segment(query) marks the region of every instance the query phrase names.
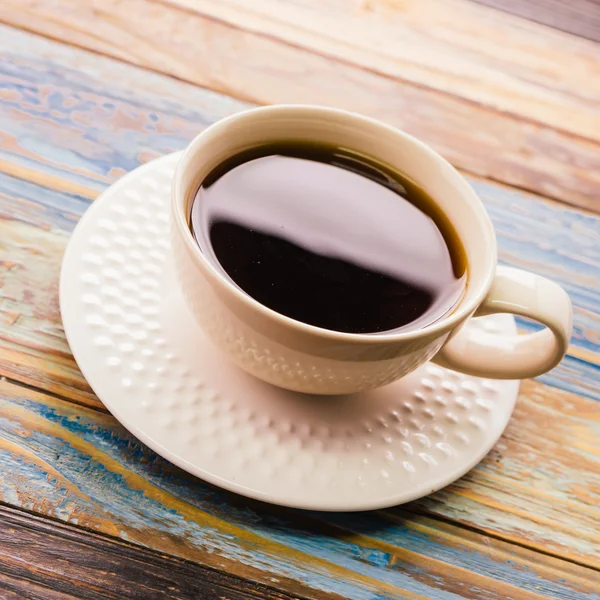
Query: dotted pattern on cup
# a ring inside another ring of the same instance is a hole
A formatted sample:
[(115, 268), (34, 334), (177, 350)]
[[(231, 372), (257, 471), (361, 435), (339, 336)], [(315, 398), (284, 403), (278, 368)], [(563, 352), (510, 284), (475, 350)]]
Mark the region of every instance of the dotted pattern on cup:
[(393, 356), (393, 350), (385, 345), (376, 350), (370, 347), (368, 360), (362, 346), (341, 346), (335, 348), (335, 354), (343, 356), (344, 360), (313, 356), (288, 346), (284, 347), (243, 323), (219, 301), (215, 301), (209, 288), (204, 294), (197, 291), (204, 285), (203, 277), (175, 236), (174, 245), (178, 274), (187, 303), (204, 331), (238, 366), (264, 380), (289, 389), (307, 393), (322, 392), (332, 394), (371, 389), (387, 384), (409, 373), (435, 355), (444, 341), (432, 341), (415, 340), (412, 348), (404, 348), (404, 355)]

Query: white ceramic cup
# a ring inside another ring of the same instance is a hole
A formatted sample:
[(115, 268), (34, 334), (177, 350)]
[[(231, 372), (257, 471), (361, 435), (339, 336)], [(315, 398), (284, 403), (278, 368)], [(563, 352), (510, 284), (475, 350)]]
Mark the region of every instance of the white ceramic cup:
[[(255, 109), (233, 115), (212, 125), (191, 142), (178, 164), (172, 190), (172, 240), (177, 274), (189, 307), (203, 329), (234, 363), (257, 377), (278, 386), (307, 393), (328, 394), (351, 393), (384, 385), (404, 376), (429, 360), (451, 369), (478, 376), (501, 379), (519, 379), (537, 376), (555, 367), (566, 353), (572, 328), (572, 308), (568, 295), (560, 286), (540, 276), (521, 270), (497, 266), (497, 249), (494, 231), (484, 206), (466, 181), (447, 161), (417, 139), (377, 121), (340, 110), (309, 106), (283, 105)], [(468, 260), (468, 281), (462, 300), (450, 313), (432, 324), (413, 331), (375, 335), (335, 332), (299, 322), (267, 308), (245, 293), (208, 261), (193, 238), (189, 224), (191, 204), (201, 183), (212, 169), (231, 156), (247, 148), (279, 140), (307, 140), (334, 144), (366, 154), (413, 179), (436, 201), (453, 224), (464, 245)], [(470, 317), (494, 313), (512, 313), (536, 320), (545, 326), (544, 330), (523, 335), (497, 335), (478, 328), (461, 328)]]

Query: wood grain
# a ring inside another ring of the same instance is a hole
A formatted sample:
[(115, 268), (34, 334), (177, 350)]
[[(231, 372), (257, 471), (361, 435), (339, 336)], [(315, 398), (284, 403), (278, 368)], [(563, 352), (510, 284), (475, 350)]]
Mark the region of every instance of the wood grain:
[[(228, 14), (201, 14), (195, 9), (146, 0), (109, 0), (82, 3), (75, 0), (59, 0), (51, 4), (38, 0), (9, 0), (0, 5), (0, 20), (62, 40), (255, 103), (300, 102), (333, 105), (375, 116), (422, 138), (460, 168), (570, 203), (598, 210), (600, 171), (598, 101), (594, 75), (598, 70), (596, 47), (564, 47), (563, 40), (545, 39), (542, 48), (531, 46), (538, 37), (525, 32), (513, 50), (505, 41), (514, 24), (501, 27), (494, 21), (486, 26), (488, 62), (471, 71), (471, 62), (485, 53), (473, 47), (456, 48), (458, 41), (442, 39), (458, 24), (456, 9), (421, 11), (415, 1), (416, 21), (401, 22), (405, 12), (398, 10), (382, 17), (359, 11), (350, 22), (337, 10), (314, 14), (307, 3), (293, 3), (278, 12), (285, 21), (274, 23), (265, 18), (270, 6), (259, 1), (261, 29), (253, 25), (257, 18), (226, 3), (207, 2), (203, 10), (229, 10)], [(436, 58), (428, 65), (411, 65), (409, 57), (429, 57), (430, 47), (439, 47), (438, 56), (463, 56), (457, 64), (435, 68)], [(322, 38), (323, 32), (297, 29), (301, 38), (280, 36), (297, 30), (289, 23), (314, 20), (344, 39)], [(585, 82), (586, 97), (577, 98), (571, 85), (568, 91), (556, 88), (577, 75)], [(431, 39), (412, 39), (421, 32), (429, 30), (428, 14), (445, 14)], [(517, 71), (523, 56), (540, 57), (534, 74)], [(581, 67), (555, 72), (565, 62), (562, 56), (573, 50)], [(501, 44), (515, 71), (510, 77), (509, 65), (498, 65), (497, 44)], [(458, 40), (472, 40), (477, 31), (478, 21), (466, 32), (457, 28)], [(382, 41), (408, 55), (388, 57), (382, 49)], [(557, 46), (562, 60), (546, 59), (544, 51)], [(487, 96), (467, 91), (486, 80)], [(364, 40), (368, 47), (352, 47), (346, 40)], [(240, 15), (244, 23), (229, 22), (229, 12)], [(500, 98), (516, 98), (515, 103), (501, 103)], [(461, 3), (464, 8), (482, 10), (476, 5)], [(497, 26), (504, 37), (491, 36)], [(376, 40), (378, 51), (367, 51)], [(363, 54), (368, 65), (357, 61)], [(514, 82), (505, 89), (505, 79)], [(353, 56), (343, 54), (349, 47)]]
[[(597, 100), (600, 96), (600, 85), (585, 81), (586, 76), (600, 75), (600, 46), (556, 32), (496, 11), (489, 10), (464, 0), (367, 0), (351, 3), (341, 3), (337, 0), (229, 0), (217, 3), (207, 0), (160, 0), (161, 4), (217, 19), (244, 30), (267, 36), (386, 75), (467, 99), (475, 103), (599, 141), (600, 114)], [(578, 62), (576, 70), (566, 57), (576, 57)], [(497, 51), (501, 41), (502, 52)]]
[[(7, 118), (0, 120), (0, 218), (4, 219), (4, 254), (7, 258), (2, 273), (0, 337), (4, 340), (6, 351), (0, 358), (2, 374), (88, 404), (97, 402), (77, 369), (62, 333), (57, 300), (58, 276), (62, 254), (70, 231), (95, 196), (109, 183), (146, 160), (184, 146), (203, 126), (244, 106), (225, 97), (109, 60), (63, 47), (32, 36), (11, 32), (13, 59), (0, 68), (0, 106)], [(600, 309), (600, 283), (596, 275), (600, 266), (600, 218), (472, 177), (470, 181), (486, 204), (498, 232), (501, 261), (555, 278), (567, 288), (575, 303), (575, 335), (569, 357), (542, 381), (591, 397), (600, 398)]]
[(40, 598), (57, 600), (65, 597), (81, 600), (108, 600), (131, 599), (146, 600), (171, 599), (176, 600), (207, 599), (248, 600), (255, 598), (270, 600), (284, 600), (292, 597), (264, 586), (221, 572), (121, 542), (81, 529), (0, 505), (0, 591), (3, 599), (7, 590), (30, 600)]
[[(241, 498), (202, 483), (163, 460), (125, 432), (111, 416), (0, 381), (0, 498), (4, 502), (104, 533), (264, 583), (290, 593), (325, 598), (335, 593), (347, 598), (487, 598), (579, 598), (588, 592), (592, 598), (600, 583), (600, 573), (576, 563), (599, 565), (598, 539), (600, 479), (597, 454), (587, 446), (598, 432), (591, 401), (542, 387), (537, 396), (526, 394), (518, 414), (498, 448), (474, 472), (426, 502), (377, 513), (327, 514), (280, 509)], [(471, 526), (477, 525), (478, 504), (490, 518), (518, 531), (519, 546), (417, 513), (426, 510), (432, 514), (447, 503), (463, 516), (472, 510)], [(508, 504), (495, 508), (493, 517), (485, 504), (495, 504), (493, 488), (503, 489), (513, 505), (530, 507), (533, 518), (529, 522)], [(517, 431), (526, 416), (545, 424), (545, 443), (522, 439), (527, 433)], [(564, 410), (564, 403), (573, 403), (572, 413), (555, 422), (550, 416)], [(555, 451), (560, 444), (573, 447), (568, 455)], [(547, 553), (567, 555), (573, 562), (565, 562)], [(572, 436), (578, 436), (579, 446), (573, 445)]]
[[(60, 258), (72, 227), (98, 192), (126, 171), (151, 158), (182, 146), (207, 124), (245, 104), (162, 76), (4, 28), (0, 32), (12, 55), (0, 67), (0, 318), (0, 373), (69, 397), (86, 407), (0, 380), (0, 497), (1, 501), (183, 559), (188, 559), (292, 594), (318, 598), (440, 598), (598, 598), (600, 558), (600, 426), (595, 399), (599, 398), (599, 313), (600, 217), (475, 178), (470, 181), (485, 202), (498, 230), (502, 260), (554, 277), (567, 286), (576, 304), (576, 331), (569, 358), (543, 382), (524, 382), (514, 420), (493, 452), (467, 476), (441, 492), (403, 508), (358, 515), (327, 515), (272, 508), (214, 489), (166, 463), (124, 431), (103, 409), (77, 370), (62, 334), (56, 297)], [(11, 595), (22, 594), (13, 578)]]
[[(423, 510), (451, 518), (521, 544), (530, 545), (534, 539), (536, 546), (550, 552), (560, 552), (581, 561), (592, 552), (597, 540), (584, 533), (597, 531), (598, 525), (593, 507), (598, 501), (597, 492), (587, 473), (597, 471), (598, 435), (594, 403), (571, 395), (561, 396), (559, 392), (530, 382), (523, 390), (520, 407), (514, 418), (515, 427), (505, 434), (514, 436), (513, 451), (499, 462), (491, 476), (483, 475), (477, 470), (459, 485), (454, 486), (451, 493), (444, 492), (422, 503)], [(30, 363), (24, 370), (28, 375), (28, 382), (46, 385), (50, 382), (53, 391), (67, 395), (75, 394), (76, 400), (100, 407), (98, 400), (90, 393), (83, 397), (80, 389), (73, 389), (51, 363), (54, 350), (38, 331), (49, 328), (47, 323), (33, 320), (22, 334), (19, 329), (26, 323), (18, 321), (18, 327), (12, 327), (7, 334), (19, 338), (35, 337), (40, 358), (38, 364), (25, 346), (20, 354), (29, 356)], [(37, 255), (45, 256), (43, 237), (53, 236), (54, 232), (44, 232), (26, 223), (17, 223), (22, 231), (33, 230), (24, 236), (20, 245), (37, 248)], [(34, 286), (29, 287), (27, 276), (21, 271), (12, 289), (35, 290), (30, 306), (53, 306), (51, 299), (42, 296)], [(573, 415), (566, 433), (551, 438), (552, 424), (561, 422), (566, 415)], [(528, 219), (521, 223), (516, 218), (511, 220), (513, 236), (522, 227), (528, 230), (532, 225)], [(20, 365), (19, 353), (15, 352), (15, 359), (7, 360), (4, 368), (15, 377), (13, 364)], [(540, 495), (533, 494), (529, 486), (533, 476)], [(572, 386), (583, 387), (578, 375), (574, 374)], [(35, 271), (35, 262), (29, 259), (23, 265)], [(565, 488), (554, 484), (566, 479), (571, 483)], [(591, 391), (597, 385), (597, 379), (586, 382)], [(9, 222), (5, 230), (11, 232), (16, 223)], [(589, 451), (593, 462), (583, 462)], [(57, 269), (55, 275), (46, 272), (46, 276), (58, 279)], [(80, 374), (80, 388), (87, 386)], [(29, 309), (21, 303), (21, 309), (24, 315)], [(553, 217), (547, 219), (548, 227), (552, 227)], [(72, 372), (77, 373), (75, 365), (71, 358)], [(568, 523), (566, 532), (559, 528)], [(575, 231), (581, 232), (583, 228), (574, 226)], [(507, 480), (504, 469), (511, 473)], [(591, 509), (591, 521), (586, 520)]]
[(556, 29), (598, 42), (600, 42), (600, 4), (595, 0), (571, 0), (567, 2), (560, 0), (471, 0), (480, 4), (499, 9), (507, 12)]

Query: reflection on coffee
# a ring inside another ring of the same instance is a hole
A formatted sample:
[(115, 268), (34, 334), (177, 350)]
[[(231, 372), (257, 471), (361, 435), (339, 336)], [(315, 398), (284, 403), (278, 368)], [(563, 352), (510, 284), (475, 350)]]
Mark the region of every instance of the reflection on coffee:
[(216, 267), (246, 293), (270, 309), (303, 323), (341, 332), (370, 334), (419, 329), (441, 318), (457, 304), (466, 287), (467, 269), (464, 249), (450, 222), (432, 199), (412, 181), (382, 164), (342, 148), (299, 142), (263, 145), (238, 154), (218, 166), (202, 183), (192, 204), (190, 226), (201, 249)]

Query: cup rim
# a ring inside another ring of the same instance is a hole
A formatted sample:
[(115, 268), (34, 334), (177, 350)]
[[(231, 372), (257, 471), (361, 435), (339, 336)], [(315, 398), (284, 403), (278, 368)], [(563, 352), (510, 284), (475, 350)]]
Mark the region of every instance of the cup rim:
[[(173, 179), (171, 204), (173, 220), (191, 256), (212, 279), (247, 307), (258, 312), (263, 316), (297, 332), (341, 342), (373, 345), (407, 341), (430, 335), (442, 334), (452, 329), (474, 313), (486, 296), (494, 279), (497, 260), (497, 244), (494, 228), (482, 202), (461, 173), (439, 154), (419, 139), (379, 120), (346, 110), (306, 104), (279, 104), (253, 108), (237, 112), (214, 123), (205, 129), (193, 139), (183, 152), (178, 162)], [(230, 125), (240, 119), (246, 119), (270, 113), (274, 117), (290, 116), (297, 111), (311, 112), (323, 116), (344, 116), (372, 129), (378, 129), (402, 139), (404, 143), (412, 144), (434, 164), (445, 167), (459, 186), (462, 198), (477, 210), (478, 219), (486, 238), (487, 263), (485, 275), (475, 290), (469, 290), (468, 280), (466, 291), (458, 306), (447, 315), (419, 329), (386, 333), (349, 333), (331, 330), (302, 322), (271, 309), (247, 294), (221, 273), (204, 255), (193, 237), (185, 212), (185, 192), (182, 188), (183, 171), (189, 158), (199, 152), (210, 133), (224, 135)]]

